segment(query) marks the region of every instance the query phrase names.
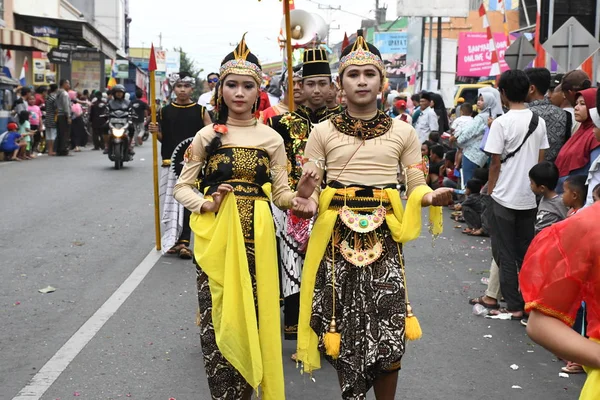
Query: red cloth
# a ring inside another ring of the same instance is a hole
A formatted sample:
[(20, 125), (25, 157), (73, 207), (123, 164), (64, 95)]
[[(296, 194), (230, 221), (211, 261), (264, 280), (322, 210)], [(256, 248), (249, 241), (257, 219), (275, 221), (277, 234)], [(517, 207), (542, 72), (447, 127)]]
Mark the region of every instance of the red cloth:
[(269, 98), (267, 92), (261, 89), (260, 94), (260, 103), (258, 108), (255, 113), (255, 117), (258, 119), (263, 111), (271, 107)]
[(588, 112), (588, 118), (582, 122), (579, 128), (560, 150), (555, 163), (559, 170), (559, 176), (562, 177), (569, 175), (570, 172), (585, 167), (590, 161), (591, 151), (600, 146), (600, 142), (595, 138), (593, 130), (595, 126), (589, 114), (589, 110), (596, 107), (596, 88), (591, 88), (579, 92), (575, 97), (583, 96)]
[(526, 255), (519, 277), (520, 288), (526, 304), (525, 309), (527, 313), (534, 309), (547, 315), (559, 319), (571, 327), (574, 323), (581, 301), (585, 301), (588, 321), (588, 334), (590, 338), (600, 339), (600, 233), (596, 222), (600, 220), (600, 203), (598, 202), (565, 220), (542, 230), (532, 242)]

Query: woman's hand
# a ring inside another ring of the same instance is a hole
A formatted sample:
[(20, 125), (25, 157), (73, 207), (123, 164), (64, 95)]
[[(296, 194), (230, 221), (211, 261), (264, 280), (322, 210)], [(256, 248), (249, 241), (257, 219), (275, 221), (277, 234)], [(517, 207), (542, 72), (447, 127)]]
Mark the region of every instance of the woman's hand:
[(423, 198), (421, 203), (422, 207), (435, 206), (445, 206), (452, 203), (452, 194), (454, 190), (451, 188), (439, 188), (434, 191), (425, 194)]
[(292, 201), (292, 210), (293, 214), (300, 218), (309, 219), (313, 217), (318, 212), (318, 207), (314, 200), (309, 198), (307, 199), (299, 197), (295, 197)]
[(221, 203), (224, 198), (228, 193), (233, 191), (233, 187), (228, 184), (221, 184), (218, 188), (216, 192), (211, 195), (213, 201), (207, 201), (202, 204), (202, 212), (209, 212), (216, 213), (219, 211)]
[(319, 183), (319, 174), (315, 171), (304, 171), (298, 183), (297, 188), (297, 196), (302, 198), (307, 199), (312, 195), (316, 187)]

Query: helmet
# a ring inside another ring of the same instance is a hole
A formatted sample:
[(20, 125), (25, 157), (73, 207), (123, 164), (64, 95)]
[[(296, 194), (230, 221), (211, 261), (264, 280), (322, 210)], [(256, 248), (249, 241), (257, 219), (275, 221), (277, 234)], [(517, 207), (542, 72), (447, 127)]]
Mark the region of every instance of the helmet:
[(116, 91), (120, 91), (124, 93), (125, 93), (125, 87), (119, 83), (112, 88), (113, 93), (118, 92)]

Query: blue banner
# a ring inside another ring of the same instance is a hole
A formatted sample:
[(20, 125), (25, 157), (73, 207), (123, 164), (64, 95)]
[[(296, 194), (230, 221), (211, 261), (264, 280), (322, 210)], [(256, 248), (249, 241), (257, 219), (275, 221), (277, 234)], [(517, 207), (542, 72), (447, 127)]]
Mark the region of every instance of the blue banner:
[(408, 46), (408, 36), (407, 32), (375, 32), (374, 37), (374, 45), (378, 48), (382, 55), (385, 54), (406, 54)]

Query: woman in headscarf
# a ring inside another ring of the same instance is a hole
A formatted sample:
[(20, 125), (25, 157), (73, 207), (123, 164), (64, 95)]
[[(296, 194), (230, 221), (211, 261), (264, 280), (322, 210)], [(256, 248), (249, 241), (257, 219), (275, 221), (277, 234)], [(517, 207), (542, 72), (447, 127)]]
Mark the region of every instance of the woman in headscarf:
[(562, 193), (564, 181), (570, 176), (579, 175), (588, 175), (591, 164), (600, 154), (600, 142), (594, 137), (594, 123), (590, 115), (589, 110), (596, 108), (596, 96), (597, 88), (590, 88), (576, 93), (575, 120), (581, 124), (578, 129), (565, 144), (561, 149), (555, 162), (559, 170), (559, 180), (557, 188), (557, 192)]
[(438, 117), (439, 125), (439, 131), (440, 137), (444, 133), (450, 130), (449, 122), (449, 118), (447, 112), (443, 99), (439, 94), (435, 93), (431, 93), (431, 100), (433, 104), (431, 106), (434, 110)]
[[(498, 105), (495, 94), (491, 91), (486, 89), (485, 91), (480, 90), (477, 103), (477, 106), (480, 111), (476, 117), (462, 128), (456, 136), (451, 137), (451, 141), (457, 143), (459, 147), (463, 149), (462, 166), (462, 175), (465, 183), (469, 181), (473, 176), (476, 169), (482, 167), (487, 163), (488, 157), (481, 149), (481, 141), (488, 125), (488, 118), (495, 117), (495, 112), (501, 112), (501, 107)], [(495, 92), (499, 93), (496, 89), (490, 88)]]
[[(243, 37), (236, 49), (225, 57), (221, 65), (216, 105), (216, 123), (199, 130), (184, 157), (184, 166), (174, 190), (174, 197), (193, 213), (190, 219), (190, 225), (194, 234), (194, 250), (197, 267), (200, 336), (209, 388), (213, 399), (250, 399), (252, 392), (262, 386), (263, 400), (279, 400), (285, 398), (280, 323), (278, 270), (276, 241), (270, 201), (282, 208), (292, 208), (295, 195), (288, 186), (287, 159), (283, 140), (277, 132), (256, 120), (255, 115), (261, 94), (262, 71), (258, 59), (249, 50)], [(313, 186), (304, 197), (308, 199), (316, 183), (314, 179), (308, 186)], [(204, 196), (196, 191), (197, 186)]]

